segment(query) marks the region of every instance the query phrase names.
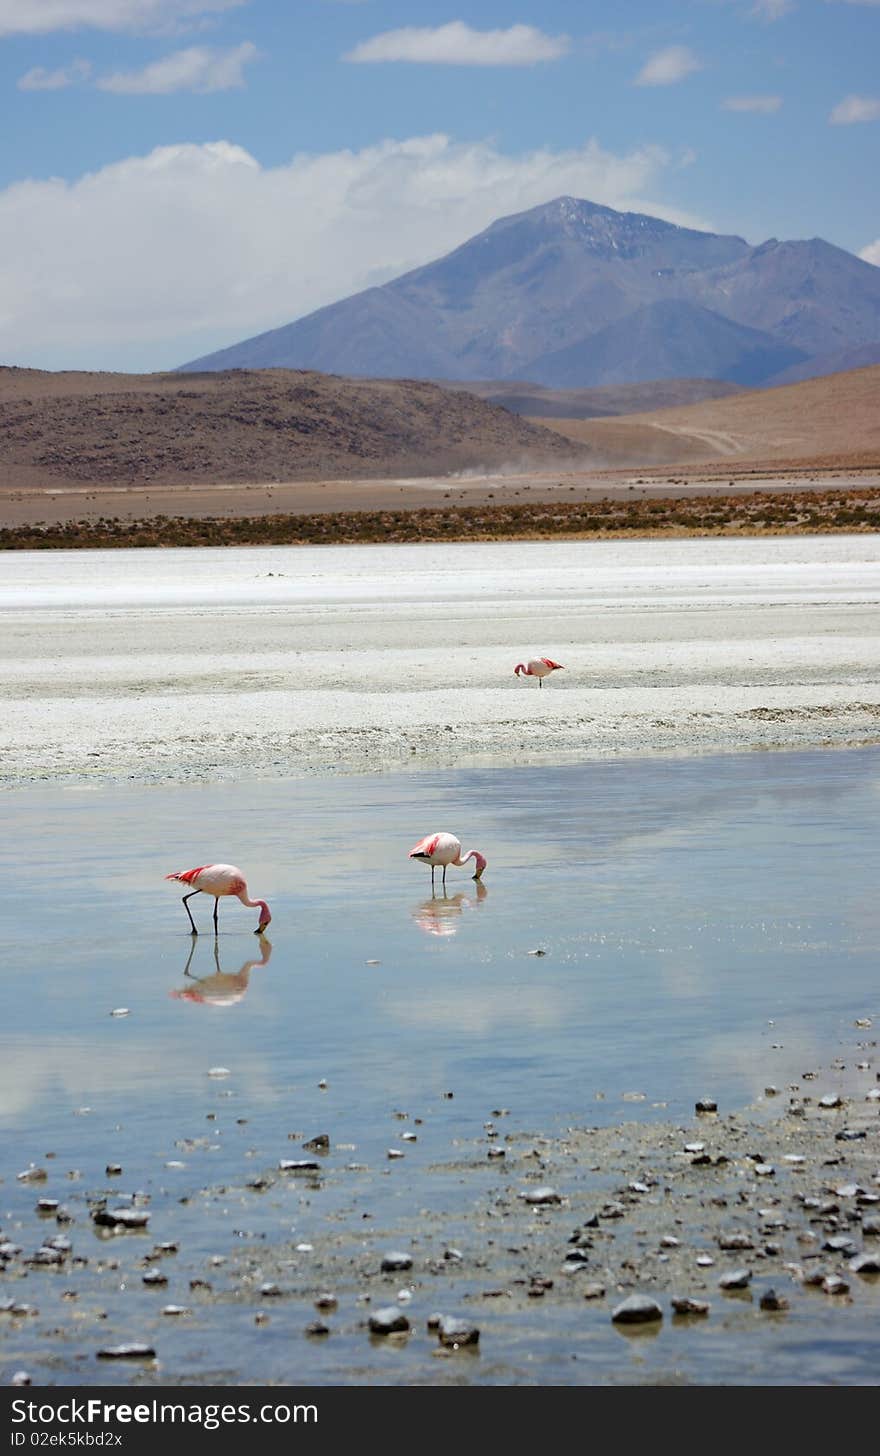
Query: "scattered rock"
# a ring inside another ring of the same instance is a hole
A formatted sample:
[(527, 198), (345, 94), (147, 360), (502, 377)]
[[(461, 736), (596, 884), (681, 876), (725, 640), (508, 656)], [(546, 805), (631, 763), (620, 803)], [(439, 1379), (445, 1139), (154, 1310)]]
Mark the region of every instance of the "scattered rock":
[(562, 1203), (562, 1197), (552, 1187), (542, 1186), (534, 1189), (520, 1191), (518, 1197), (528, 1204), (540, 1206)]
[(671, 1301), (672, 1308), (678, 1314), (704, 1316), (708, 1315), (710, 1308), (709, 1302), (701, 1299), (690, 1297), (673, 1297)]
[(776, 1312), (786, 1311), (789, 1307), (789, 1302), (785, 1297), (778, 1295), (774, 1289), (769, 1289), (760, 1297), (760, 1309), (765, 1311)]
[(708, 1098), (701, 1098), (695, 1104), (695, 1110), (697, 1114), (713, 1113), (717, 1113), (717, 1103), (714, 1099)]
[(371, 1333), (379, 1335), (408, 1332), (411, 1328), (409, 1319), (396, 1307), (387, 1307), (376, 1311), (369, 1318), (369, 1328)]
[(399, 1272), (412, 1268), (413, 1262), (412, 1256), (404, 1252), (391, 1252), (383, 1256), (380, 1267), (382, 1273)]
[(863, 1275), (869, 1275), (880, 1274), (880, 1254), (864, 1252), (849, 1260), (848, 1266), (851, 1271)]
[(626, 1299), (612, 1312), (612, 1322), (626, 1324), (646, 1323), (661, 1320), (663, 1316), (662, 1308), (655, 1300), (648, 1296), (639, 1294), (633, 1294)]
[(437, 1331), (441, 1345), (453, 1348), (476, 1345), (479, 1341), (480, 1333), (479, 1328), (459, 1316), (441, 1316), (438, 1322)]
[(146, 1343), (136, 1342), (129, 1342), (113, 1346), (103, 1347), (96, 1352), (99, 1359), (154, 1359), (156, 1354), (155, 1348)]
[(135, 1230), (145, 1228), (149, 1222), (150, 1214), (144, 1210), (129, 1208), (118, 1208), (114, 1209), (97, 1209), (92, 1214), (92, 1220), (96, 1225), (120, 1229)]
[(849, 1284), (841, 1277), (833, 1274), (824, 1276), (821, 1281), (821, 1288), (826, 1294), (833, 1295), (844, 1295), (849, 1293)]
[(723, 1289), (742, 1289), (747, 1287), (750, 1282), (752, 1275), (751, 1271), (745, 1268), (741, 1268), (726, 1273), (719, 1278), (719, 1286)]

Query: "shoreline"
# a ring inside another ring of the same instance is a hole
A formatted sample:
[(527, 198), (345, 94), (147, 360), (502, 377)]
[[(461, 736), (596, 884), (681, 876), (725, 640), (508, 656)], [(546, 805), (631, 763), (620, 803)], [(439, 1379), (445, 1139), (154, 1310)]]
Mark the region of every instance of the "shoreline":
[[(516, 1112), (485, 1103), (482, 1135), (450, 1139), (410, 1176), (431, 1206), (416, 1213), (411, 1197), (401, 1197), (394, 1163), (353, 1162), (344, 1124), (317, 1156), (304, 1156), (310, 1129), (247, 1153), (238, 1173), (217, 1186), (200, 1178), (185, 1198), (163, 1186), (148, 1194), (108, 1194), (106, 1183), (63, 1188), (67, 1244), (49, 1270), (30, 1257), (48, 1235), (46, 1214), (19, 1212), (16, 1244), (1, 1263), (9, 1368), (27, 1368), (35, 1384), (285, 1385), (290, 1341), (298, 1341), (298, 1379), (302, 1385), (365, 1384), (694, 1384), (876, 1383), (876, 1321), (880, 1305), (880, 1244), (876, 1040), (850, 1029), (840, 1057), (782, 1089), (769, 1082), (764, 1096), (748, 1106), (670, 1118), (642, 1092), (627, 1094), (631, 1104), (612, 1122), (534, 1129)], [(231, 1203), (247, 1230), (226, 1255), (208, 1257), (184, 1206), (192, 1202), (221, 1247), (229, 1236), (220, 1214)], [(96, 1211), (129, 1203), (151, 1220), (147, 1236), (89, 1229)], [(296, 1192), (321, 1220), (308, 1242), (279, 1234)], [(393, 1112), (412, 1160), (440, 1107), (414, 1119), (406, 1109)], [(438, 1340), (438, 1313), (472, 1331), (459, 1345)], [(106, 1362), (98, 1353), (123, 1341), (141, 1342), (142, 1357)], [(619, 1307), (638, 1295), (644, 1316), (630, 1325), (615, 1321)], [(375, 1333), (390, 1308), (400, 1327), (395, 1334)], [(58, 1279), (77, 1292), (58, 1303)], [(222, 1340), (234, 1331), (235, 1354)], [(53, 1175), (39, 1190), (56, 1191)]]

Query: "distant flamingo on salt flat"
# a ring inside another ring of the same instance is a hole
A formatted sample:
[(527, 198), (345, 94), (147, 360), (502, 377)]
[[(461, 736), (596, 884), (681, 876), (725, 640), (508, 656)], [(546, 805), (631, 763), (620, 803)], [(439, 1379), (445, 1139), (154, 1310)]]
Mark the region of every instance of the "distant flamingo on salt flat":
[(220, 897), (235, 896), (248, 908), (259, 908), (261, 913), (259, 923), (255, 933), (261, 934), (272, 919), (268, 904), (262, 900), (252, 900), (249, 895), (246, 879), (237, 867), (226, 864), (212, 864), (166, 875), (166, 879), (184, 883), (192, 887), (189, 893), (182, 897), (182, 902), (187, 912), (194, 936), (198, 932), (187, 901), (198, 893), (205, 893), (213, 896), (215, 901), (213, 916), (215, 935), (218, 931), (218, 910)]
[(515, 675), (530, 675), (538, 678), (539, 689), (543, 686), (543, 678), (556, 670), (564, 670), (564, 666), (547, 657), (529, 659), (528, 664), (518, 663), (514, 670)]
[(440, 832), (424, 837), (409, 853), (409, 857), (430, 864), (432, 873), (432, 890), (434, 883), (434, 872), (436, 867), (442, 866), (443, 870), (442, 882), (445, 887), (446, 872), (448, 865), (463, 866), (472, 858), (476, 861), (476, 870), (473, 878), (479, 882), (488, 861), (479, 851), (472, 849), (465, 856), (461, 856), (461, 841), (449, 832)]

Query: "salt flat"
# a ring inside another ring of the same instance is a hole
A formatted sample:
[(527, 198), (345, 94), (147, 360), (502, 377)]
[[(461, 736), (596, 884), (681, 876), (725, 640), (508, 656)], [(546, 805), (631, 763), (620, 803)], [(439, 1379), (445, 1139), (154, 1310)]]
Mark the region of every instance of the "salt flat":
[[(0, 684), (4, 695), (1, 780), (8, 785), (37, 781), (123, 778), (154, 782), (430, 765), (530, 762), (576, 756), (877, 742), (880, 733), (880, 539), (861, 535), (827, 537), (452, 544), (305, 548), (281, 547), (135, 551), (9, 552), (0, 557)], [(566, 664), (544, 687), (513, 676), (514, 663), (538, 652)]]

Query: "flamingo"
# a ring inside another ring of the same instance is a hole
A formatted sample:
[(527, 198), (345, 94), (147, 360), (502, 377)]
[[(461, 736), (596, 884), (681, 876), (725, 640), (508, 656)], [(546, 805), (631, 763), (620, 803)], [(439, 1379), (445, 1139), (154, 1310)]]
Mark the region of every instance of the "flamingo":
[(409, 857), (421, 860), (431, 866), (432, 874), (432, 890), (434, 885), (434, 871), (437, 866), (442, 866), (443, 870), (442, 882), (445, 887), (446, 869), (450, 865), (462, 866), (472, 858), (476, 860), (476, 870), (473, 878), (479, 882), (487, 863), (485, 858), (478, 850), (472, 849), (462, 858), (461, 853), (461, 841), (449, 832), (439, 832), (421, 839), (409, 853)]
[(227, 896), (236, 896), (247, 908), (260, 908), (260, 920), (255, 933), (261, 934), (272, 919), (269, 908), (265, 901), (250, 899), (245, 877), (237, 867), (227, 864), (212, 864), (166, 875), (166, 879), (184, 883), (192, 887), (189, 893), (183, 896), (182, 901), (189, 918), (193, 935), (197, 935), (198, 931), (187, 903), (188, 899), (201, 892), (212, 895), (215, 901), (213, 915), (215, 935), (218, 931), (218, 916), (219, 898)]
[(537, 677), (539, 688), (543, 687), (543, 678), (556, 670), (564, 670), (564, 666), (547, 657), (529, 659), (527, 664), (518, 663), (514, 670), (515, 675), (529, 675)]

